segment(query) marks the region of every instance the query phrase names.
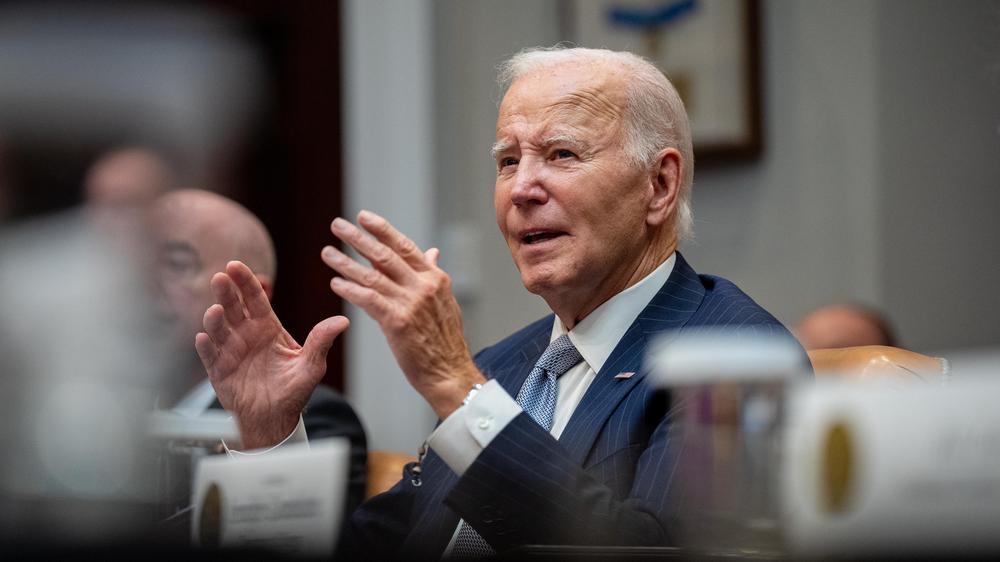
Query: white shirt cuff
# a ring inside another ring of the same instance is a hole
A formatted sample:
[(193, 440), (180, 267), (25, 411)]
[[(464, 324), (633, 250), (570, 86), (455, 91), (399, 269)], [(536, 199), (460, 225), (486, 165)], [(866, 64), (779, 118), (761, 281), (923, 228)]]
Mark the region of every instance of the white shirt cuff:
[(428, 444), (457, 475), (461, 476), (475, 460), (481, 451), (487, 447), (496, 435), (500, 433), (512, 419), (521, 413), (522, 409), (495, 380), (489, 380), (482, 388), (468, 403), (455, 411), (441, 423), (428, 439)]
[(267, 449), (258, 449), (246, 452), (233, 449), (230, 449), (224, 440), (221, 440), (226, 453), (231, 458), (238, 458), (242, 456), (260, 456), (275, 451), (284, 446), (293, 444), (304, 443), (308, 449), (308, 441), (303, 419), (300, 414), (298, 423), (291, 433), (287, 437), (277, 444)]

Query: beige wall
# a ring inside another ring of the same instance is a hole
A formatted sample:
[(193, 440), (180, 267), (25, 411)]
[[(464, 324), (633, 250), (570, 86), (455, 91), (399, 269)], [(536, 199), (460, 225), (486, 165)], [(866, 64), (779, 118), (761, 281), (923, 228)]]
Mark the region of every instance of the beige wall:
[(1000, 204), (1000, 1), (951, 2), (922, 0), (904, 3), (906, 9), (880, 5), (879, 64), (878, 88), (879, 94), (878, 128), (881, 133), (879, 175), (880, 224), (877, 238), (883, 258), (881, 290), (885, 304), (900, 325), (904, 339), (916, 346), (938, 349), (1000, 345)]

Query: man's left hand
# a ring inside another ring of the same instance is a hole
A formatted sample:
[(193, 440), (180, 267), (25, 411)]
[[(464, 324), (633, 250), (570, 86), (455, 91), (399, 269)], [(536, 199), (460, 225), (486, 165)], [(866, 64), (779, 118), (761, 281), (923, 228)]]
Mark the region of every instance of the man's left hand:
[(385, 219), (367, 210), (358, 214), (358, 227), (340, 217), (334, 220), (330, 227), (335, 236), (353, 248), (370, 262), (369, 268), (329, 245), (322, 250), (322, 260), (342, 276), (331, 279), (331, 288), (336, 294), (362, 309), (379, 324), (397, 361), (410, 383), (432, 407), (441, 420), (457, 409), (473, 384), (486, 382), (485, 378), (475, 366), (463, 335), (460, 308), (451, 290), (451, 278), (437, 266), (438, 249), (422, 252), (416, 244), (398, 231)]

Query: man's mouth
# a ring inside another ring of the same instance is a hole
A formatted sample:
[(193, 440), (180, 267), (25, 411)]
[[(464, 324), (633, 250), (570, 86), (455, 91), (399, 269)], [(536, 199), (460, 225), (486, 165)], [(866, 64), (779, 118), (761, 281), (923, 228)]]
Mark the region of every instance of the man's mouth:
[(521, 243), (528, 245), (537, 244), (549, 240), (565, 235), (565, 232), (549, 230), (537, 230), (533, 231), (529, 231), (521, 236)]

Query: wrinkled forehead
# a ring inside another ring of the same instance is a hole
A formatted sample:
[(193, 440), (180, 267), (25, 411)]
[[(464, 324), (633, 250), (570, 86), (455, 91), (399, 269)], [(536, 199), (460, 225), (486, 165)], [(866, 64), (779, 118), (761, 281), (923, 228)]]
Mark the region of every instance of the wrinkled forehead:
[(497, 123), (497, 136), (501, 136), (502, 130), (514, 124), (537, 125), (553, 122), (565, 123), (570, 126), (606, 126), (619, 122), (623, 117), (627, 100), (625, 80), (606, 64), (587, 62), (583, 63), (566, 63), (540, 68), (521, 76), (512, 83), (501, 103)]

